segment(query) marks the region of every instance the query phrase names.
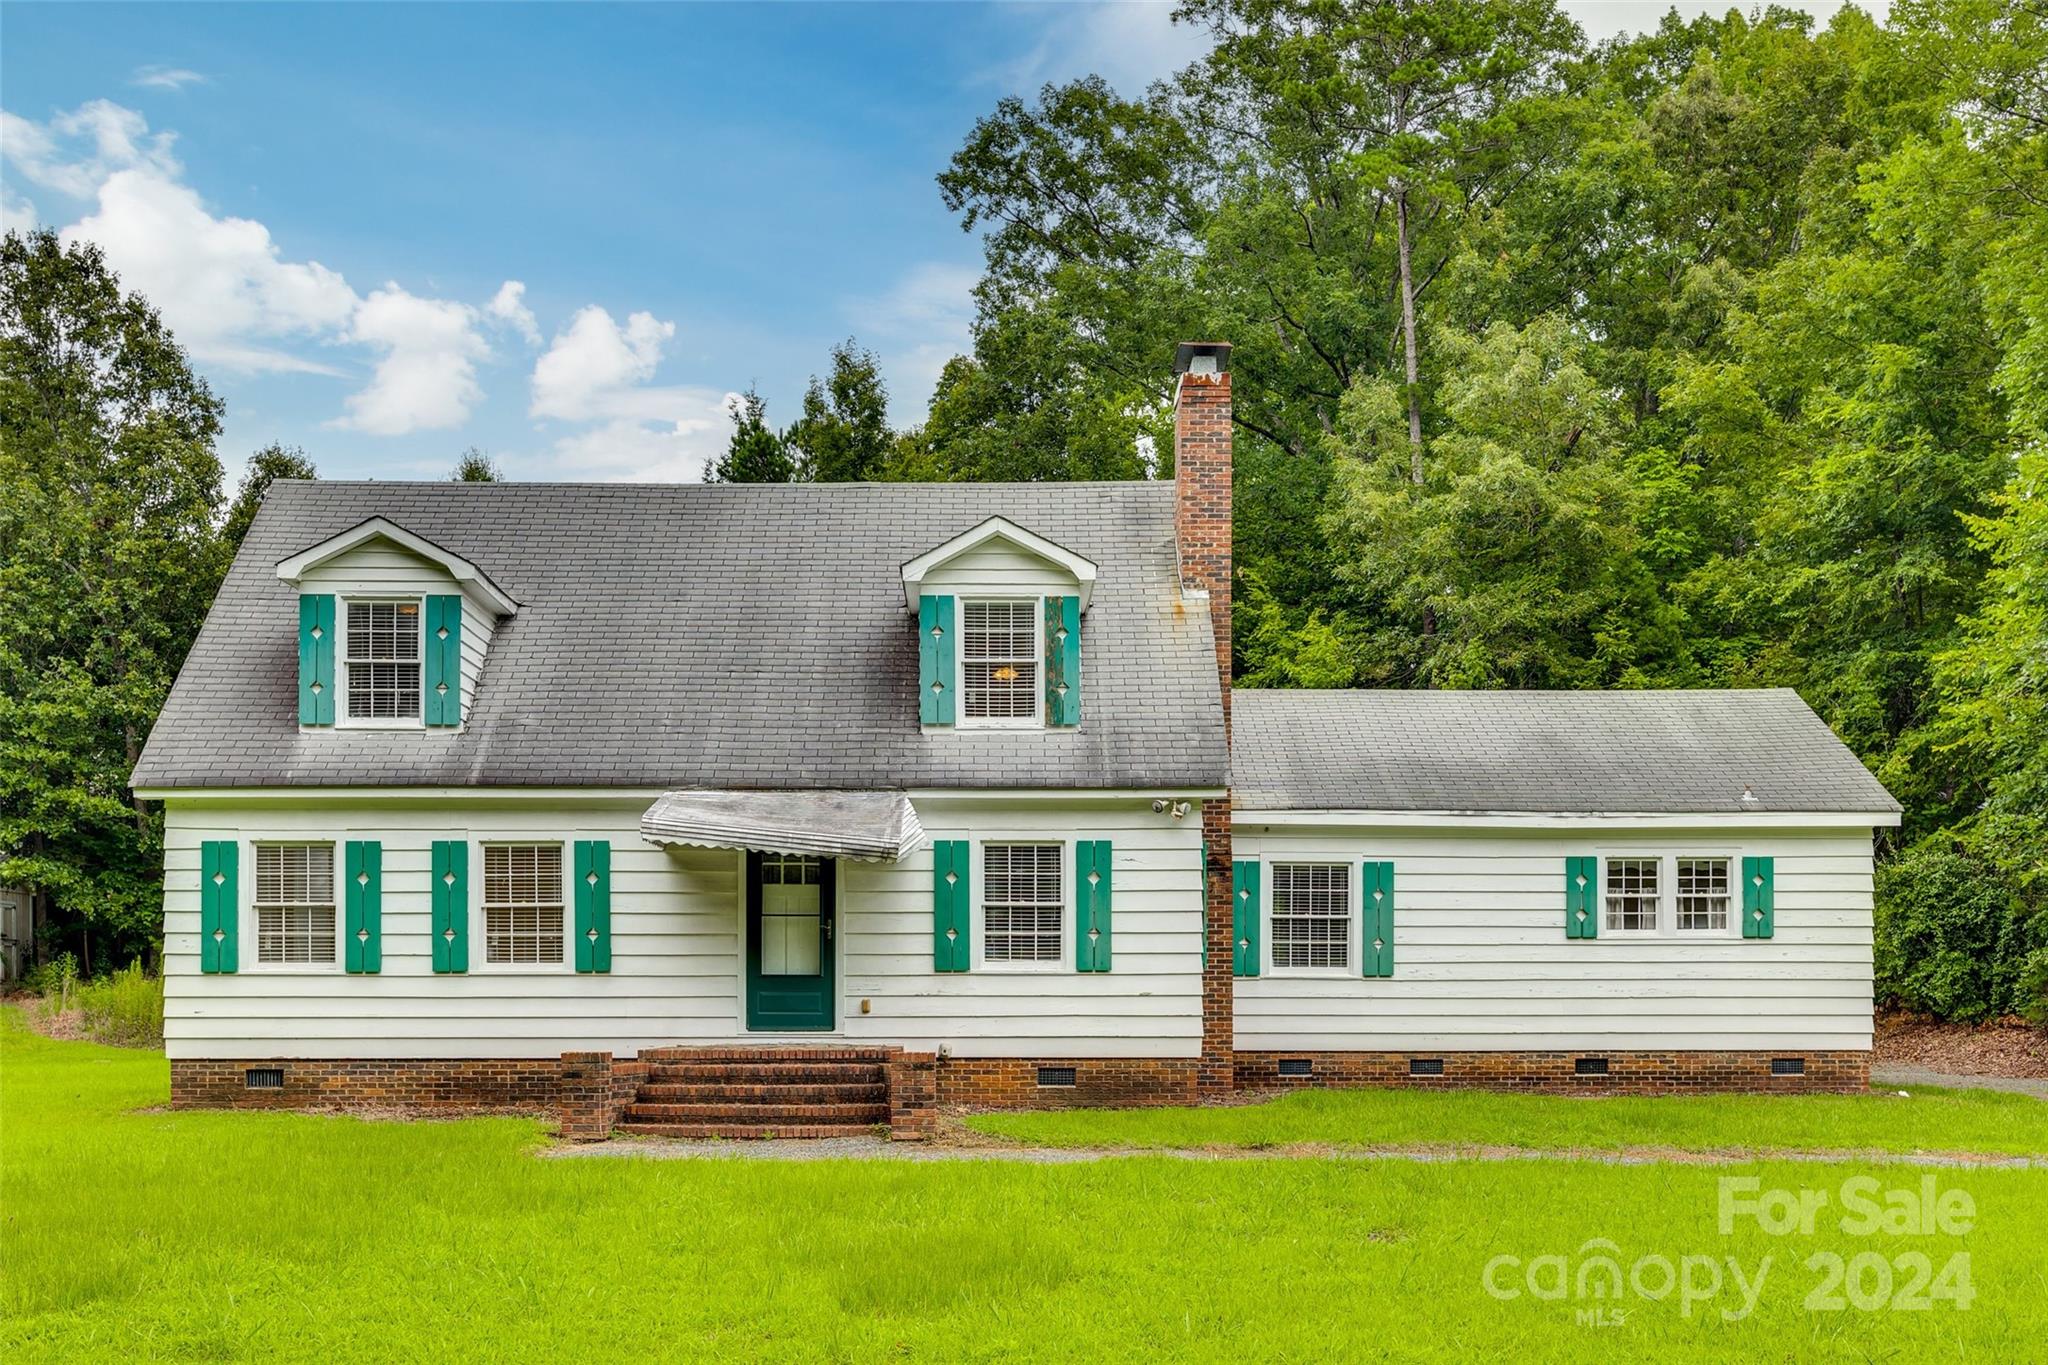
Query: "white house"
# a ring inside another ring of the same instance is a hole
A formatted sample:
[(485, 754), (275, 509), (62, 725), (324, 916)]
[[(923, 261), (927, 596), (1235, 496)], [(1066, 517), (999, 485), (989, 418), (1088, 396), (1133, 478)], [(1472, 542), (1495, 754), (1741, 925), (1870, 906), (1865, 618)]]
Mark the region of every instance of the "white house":
[(134, 786), (166, 805), (166, 1034), (177, 1104), (331, 1103), (558, 1109), (571, 1134), (829, 1132), (883, 1120), (914, 1137), (940, 1103), (1187, 1102), (1240, 1085), (1360, 1081), (1651, 1088), (1862, 1085), (1869, 1047), (1871, 827), (1897, 821), (1894, 801), (1791, 694), (1238, 694), (1229, 691), (1230, 395), (1227, 345), (1182, 346), (1175, 482), (1027, 485), (648, 486), (278, 483), (258, 515), (149, 741)]

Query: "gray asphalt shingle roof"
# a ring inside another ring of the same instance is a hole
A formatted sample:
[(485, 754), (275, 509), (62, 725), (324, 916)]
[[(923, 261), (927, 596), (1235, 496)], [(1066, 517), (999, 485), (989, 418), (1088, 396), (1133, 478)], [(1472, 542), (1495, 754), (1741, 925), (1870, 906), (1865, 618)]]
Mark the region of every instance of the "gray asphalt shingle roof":
[[(321, 482), (281, 482), (271, 488), (154, 729), (132, 781), (140, 788), (431, 785), (860, 789), (934, 787), (1217, 787), (1227, 776), (1209, 614), (1180, 602), (1171, 484), (676, 486)], [(297, 595), (274, 574), (278, 561), (380, 514), (475, 564), (522, 605), (494, 637), (461, 734), (301, 729), (297, 722)], [(920, 732), (916, 620), (905, 610), (899, 565), (998, 513), (1098, 563), (1101, 573), (1082, 629), (1083, 720), (1076, 730)]]
[(1783, 690), (1509, 692), (1429, 691), (1235, 691), (1233, 703), (1234, 810), (1474, 811), (1552, 813), (1896, 812), (1900, 805), (1795, 692)]

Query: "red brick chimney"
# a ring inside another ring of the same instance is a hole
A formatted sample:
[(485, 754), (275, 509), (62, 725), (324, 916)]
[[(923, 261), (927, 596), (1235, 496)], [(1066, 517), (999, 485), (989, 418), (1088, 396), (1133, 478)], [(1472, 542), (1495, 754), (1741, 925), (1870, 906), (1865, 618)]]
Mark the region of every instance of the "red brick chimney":
[[(1220, 342), (1184, 343), (1177, 348), (1175, 412), (1176, 534), (1182, 590), (1206, 590), (1214, 636), (1227, 746), (1231, 709), (1232, 431), (1229, 344)], [(1202, 803), (1202, 826), (1207, 858), (1205, 871), (1206, 957), (1203, 973), (1203, 1037), (1197, 1076), (1198, 1093), (1211, 1097), (1229, 1093), (1235, 1086), (1234, 1027), (1234, 956), (1236, 948), (1230, 797)]]
[(1230, 717), (1232, 549), (1232, 416), (1228, 342), (1188, 342), (1177, 346), (1175, 411), (1176, 529), (1182, 589), (1208, 592), (1227, 732)]

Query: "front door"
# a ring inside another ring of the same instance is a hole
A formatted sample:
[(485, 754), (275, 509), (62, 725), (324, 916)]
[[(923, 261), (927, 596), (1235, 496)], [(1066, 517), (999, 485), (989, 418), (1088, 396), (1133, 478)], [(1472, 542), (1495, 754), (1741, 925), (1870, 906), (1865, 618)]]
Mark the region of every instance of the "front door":
[(746, 969), (747, 1027), (759, 1031), (822, 1031), (834, 1028), (833, 926), (835, 863), (829, 859), (768, 853), (747, 854)]

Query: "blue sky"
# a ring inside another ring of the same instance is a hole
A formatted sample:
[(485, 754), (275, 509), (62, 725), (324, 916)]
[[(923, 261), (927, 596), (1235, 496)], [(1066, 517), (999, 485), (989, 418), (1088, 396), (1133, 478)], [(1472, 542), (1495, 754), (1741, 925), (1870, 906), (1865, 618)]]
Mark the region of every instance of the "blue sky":
[[(1095, 70), (1129, 90), (1190, 60), (1200, 45), (1160, 4), (70, 5), (7, 3), (0, 17), (0, 209), (9, 227), (39, 221), (100, 242), (126, 283), (157, 304), (229, 407), (221, 454), (233, 475), (251, 450), (273, 439), (304, 446), (328, 477), (440, 477), (469, 444), (485, 446), (514, 477), (691, 479), (725, 440), (727, 395), (754, 382), (784, 422), (833, 343), (851, 335), (881, 354), (898, 424), (918, 421), (944, 359), (965, 348), (979, 248), (944, 209), (932, 177), (999, 97)], [(1652, 25), (1663, 4), (1591, 0), (1566, 5), (1595, 36)]]

